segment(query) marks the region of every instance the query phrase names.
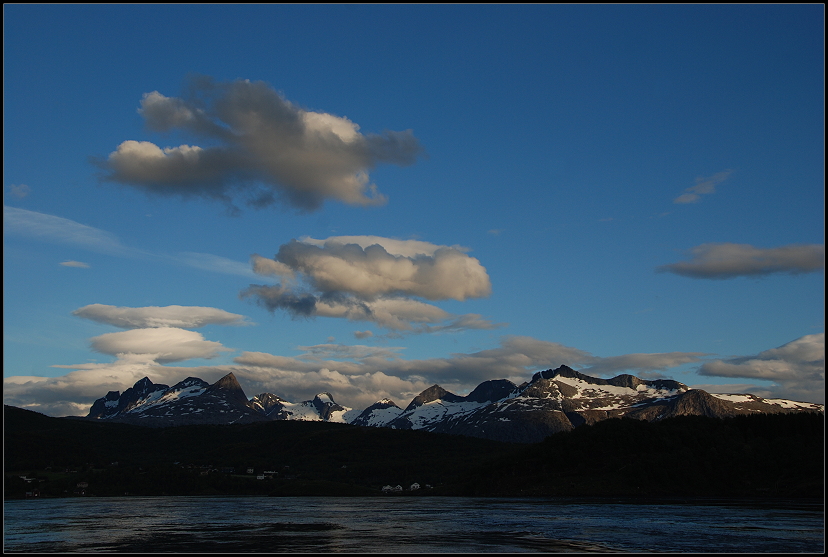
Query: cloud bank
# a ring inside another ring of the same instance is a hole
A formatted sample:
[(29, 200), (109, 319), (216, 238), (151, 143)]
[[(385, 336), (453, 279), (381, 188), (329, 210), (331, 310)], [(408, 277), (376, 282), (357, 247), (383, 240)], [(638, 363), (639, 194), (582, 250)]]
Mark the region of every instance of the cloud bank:
[(764, 395), (795, 400), (824, 403), (824, 385), (825, 356), (824, 333), (820, 333), (801, 337), (779, 347), (763, 351), (756, 355), (716, 360), (704, 363), (699, 369), (699, 374), (705, 376), (755, 379), (771, 381), (775, 384), (766, 388), (768, 392)]
[(264, 82), (242, 80), (220, 83), (206, 77), (190, 79), (184, 98), (167, 97), (156, 91), (144, 94), (139, 110), (150, 130), (160, 132), (178, 131), (190, 134), (206, 146), (188, 145), (162, 148), (150, 142), (126, 140), (99, 165), (106, 170), (105, 179), (139, 188), (153, 194), (213, 198), (232, 204), (232, 197), (241, 196), (251, 206), (264, 207), (280, 201), (303, 211), (315, 211), (327, 200), (337, 200), (348, 204), (366, 206), (384, 204), (386, 199), (369, 180), (369, 172), (379, 163), (411, 165), (423, 150), (411, 131), (386, 131), (380, 134), (361, 134), (358, 125), (347, 118), (303, 109), (290, 102)]
[(824, 244), (790, 245), (774, 248), (759, 248), (746, 244), (724, 243), (706, 243), (690, 249), (692, 260), (657, 267), (657, 272), (668, 272), (692, 278), (713, 279), (728, 279), (743, 276), (761, 276), (778, 273), (799, 274), (819, 271), (824, 269)]
[(252, 269), (258, 274), (277, 277), (283, 282), (275, 285), (252, 285), (239, 294), (272, 311), (283, 310), (295, 317), (331, 317), (370, 322), (393, 331), (424, 332), (469, 329), (489, 329), (497, 326), (475, 314), (453, 315), (418, 298), (431, 301), (452, 299), (460, 301), (488, 296), (491, 292), (491, 282), (485, 269), (478, 260), (466, 254), (464, 248), (437, 245), (417, 240), (398, 240), (373, 236), (344, 236), (325, 239), (302, 238), (282, 245), (273, 260), (254, 254), (251, 258)]
[(60, 378), (10, 377), (4, 379), (4, 399), (6, 404), (33, 409), (52, 415), (86, 415), (93, 401), (111, 390), (123, 391), (145, 376), (156, 382), (171, 385), (189, 376), (196, 376), (211, 382), (232, 371), (240, 381), (249, 397), (267, 391), (294, 402), (310, 399), (319, 392), (330, 391), (340, 404), (361, 409), (385, 397), (403, 405), (435, 382), (458, 394), (469, 392), (483, 380), (506, 378), (518, 384), (530, 379), (533, 372), (566, 364), (592, 374), (597, 370), (612, 375), (625, 371), (637, 374), (699, 360), (699, 355), (694, 353), (638, 354), (600, 358), (580, 349), (529, 337), (513, 336), (503, 337), (497, 347), (470, 353), (458, 353), (442, 358), (406, 360), (401, 355), (403, 347), (376, 347), (361, 345), (324, 344), (298, 347), (302, 352), (294, 357), (258, 352), (243, 352), (229, 365), (178, 367), (160, 364), (212, 356), (227, 349), (190, 331), (170, 328), (130, 329), (93, 338), (93, 350), (117, 356), (116, 362), (53, 366), (74, 370)]

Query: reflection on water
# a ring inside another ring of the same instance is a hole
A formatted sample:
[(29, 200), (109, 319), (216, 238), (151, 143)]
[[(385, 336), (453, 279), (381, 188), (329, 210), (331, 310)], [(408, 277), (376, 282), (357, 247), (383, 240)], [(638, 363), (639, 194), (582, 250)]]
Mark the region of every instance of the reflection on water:
[(357, 498), (269, 498), (134, 497), (119, 499), (80, 498), (4, 501), (4, 550), (22, 552), (70, 552), (93, 551), (143, 552), (511, 552), (822, 552), (825, 544), (822, 503), (767, 506), (722, 504), (680, 504), (562, 499), (417, 498), (395, 497)]

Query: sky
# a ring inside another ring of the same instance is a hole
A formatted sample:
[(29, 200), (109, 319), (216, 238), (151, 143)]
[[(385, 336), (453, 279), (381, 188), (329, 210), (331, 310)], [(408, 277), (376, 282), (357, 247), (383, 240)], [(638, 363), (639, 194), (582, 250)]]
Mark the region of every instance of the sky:
[(566, 365), (595, 377), (671, 378), (704, 390), (824, 403), (824, 5), (4, 5), (3, 355), (4, 403), (57, 416), (87, 414), (94, 400), (146, 377), (170, 386), (192, 375), (212, 382), (232, 371), (249, 397), (268, 391), (294, 403), (328, 391), (343, 406), (358, 409), (386, 397), (402, 406), (434, 383), (462, 396), (487, 379), (530, 380), (534, 372)]

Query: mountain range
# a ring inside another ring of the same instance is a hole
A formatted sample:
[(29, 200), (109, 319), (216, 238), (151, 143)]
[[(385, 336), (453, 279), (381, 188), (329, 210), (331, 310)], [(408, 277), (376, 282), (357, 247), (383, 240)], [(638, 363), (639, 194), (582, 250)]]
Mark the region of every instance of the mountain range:
[(383, 399), (360, 411), (337, 404), (330, 393), (324, 392), (307, 401), (292, 403), (270, 393), (262, 393), (248, 399), (234, 375), (230, 373), (212, 384), (195, 377), (189, 377), (171, 387), (153, 383), (145, 377), (122, 393), (111, 391), (94, 402), (86, 419), (104, 420), (156, 427), (202, 424), (224, 424), (282, 420), (326, 421), (365, 426), (421, 430), (462, 435), (501, 441), (528, 443), (539, 442), (550, 434), (611, 418), (626, 417), (649, 421), (685, 415), (699, 415), (718, 418), (757, 413), (824, 412), (824, 405), (779, 399), (765, 399), (749, 394), (712, 394), (672, 380), (646, 380), (626, 374), (607, 379), (590, 377), (563, 365), (557, 368), (535, 373), (530, 381), (517, 385), (505, 379), (485, 381), (466, 396), (455, 395), (436, 384), (420, 393), (403, 409), (390, 399)]

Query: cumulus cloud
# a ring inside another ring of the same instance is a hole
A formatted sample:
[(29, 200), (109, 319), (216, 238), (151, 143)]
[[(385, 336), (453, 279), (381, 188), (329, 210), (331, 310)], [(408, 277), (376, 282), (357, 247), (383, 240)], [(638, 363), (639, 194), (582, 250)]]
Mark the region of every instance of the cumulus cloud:
[(72, 314), (80, 317), (126, 329), (161, 327), (198, 328), (209, 324), (228, 325), (234, 325), (245, 324), (245, 316), (210, 307), (172, 305), (163, 307), (152, 306), (146, 307), (122, 307), (100, 304), (91, 304), (75, 310)]
[(118, 356), (128, 354), (145, 356), (159, 363), (171, 362), (199, 358), (209, 359), (218, 356), (220, 352), (229, 352), (233, 350), (224, 347), (221, 343), (207, 340), (199, 333), (173, 327), (159, 327), (155, 328), (132, 329), (125, 331), (105, 334), (92, 338), (90, 342), (93, 350), (101, 353)]
[(682, 204), (696, 203), (700, 201), (702, 195), (708, 195), (714, 193), (716, 186), (726, 180), (732, 173), (729, 169), (715, 174), (709, 177), (697, 177), (695, 186), (686, 189), (684, 193), (675, 199), (673, 203)]
[(62, 266), (80, 268), (89, 268), (90, 266), (89, 264), (82, 262), (70, 260), (59, 263)]
[(824, 403), (824, 379), (825, 357), (824, 333), (803, 336), (779, 347), (761, 352), (757, 355), (715, 360), (703, 364), (697, 372), (704, 376), (754, 379), (771, 381), (775, 384), (768, 389), (772, 396)]
[(153, 194), (214, 198), (230, 203), (234, 196), (242, 195), (250, 205), (262, 207), (281, 201), (304, 211), (316, 210), (327, 200), (337, 200), (349, 204), (366, 206), (383, 204), (386, 199), (370, 181), (369, 172), (379, 163), (412, 164), (423, 150), (411, 131), (386, 131), (380, 134), (362, 134), (358, 125), (345, 117), (303, 109), (287, 100), (266, 83), (243, 80), (221, 83), (202, 77), (191, 80), (184, 98), (167, 97), (156, 91), (144, 94), (139, 111), (150, 130), (161, 132), (178, 131), (191, 134), (206, 146), (188, 145), (162, 148), (148, 141), (126, 140), (100, 164), (107, 172), (105, 179), (137, 187)]
[[(490, 279), (485, 269), (476, 258), (471, 257), (459, 246), (441, 246), (418, 240), (400, 240), (371, 236), (340, 236), (322, 240), (303, 238), (282, 245), (273, 260), (254, 254), (251, 258), (252, 269), (261, 275), (281, 277), (282, 283), (274, 285), (252, 285), (241, 293), (242, 297), (252, 298), (260, 305), (271, 311), (283, 310), (295, 317), (331, 317), (373, 322), (392, 331), (429, 332), (469, 329), (490, 329), (498, 326), (475, 314), (456, 316), (417, 298), (423, 298), (431, 301), (452, 299), (460, 301), (487, 296), (491, 293)], [(301, 279), (302, 287), (289, 284)]]
[(726, 279), (744, 276), (762, 276), (777, 273), (799, 274), (819, 271), (824, 269), (824, 244), (798, 244), (783, 246), (776, 248), (759, 248), (746, 244), (724, 243), (706, 243), (690, 249), (692, 260), (657, 267), (657, 272), (668, 272), (692, 278), (715, 279)]
[(348, 292), (368, 300), (379, 295), (400, 294), (420, 297), (431, 300), (478, 298), (491, 294), (491, 284), (485, 269), (476, 258), (471, 257), (454, 247), (440, 246), (413, 240), (406, 241), (369, 237), (361, 243), (376, 242), (366, 246), (356, 243), (353, 237), (331, 237), (314, 246), (308, 239), (294, 240), (281, 246), (274, 259), (305, 275), (312, 286), (321, 292)]

